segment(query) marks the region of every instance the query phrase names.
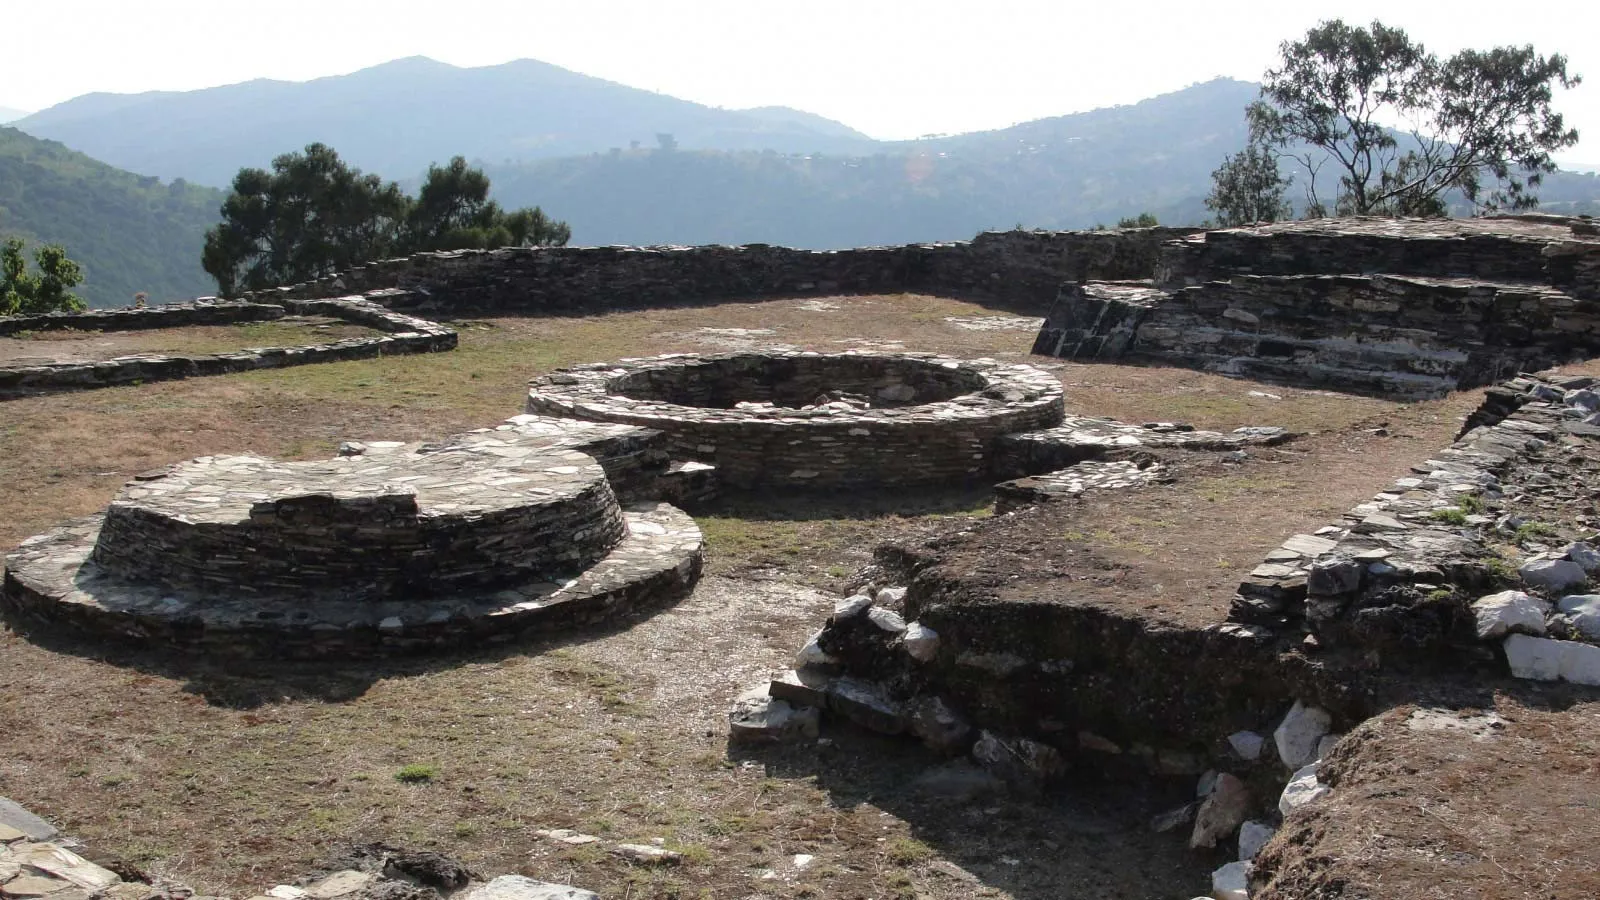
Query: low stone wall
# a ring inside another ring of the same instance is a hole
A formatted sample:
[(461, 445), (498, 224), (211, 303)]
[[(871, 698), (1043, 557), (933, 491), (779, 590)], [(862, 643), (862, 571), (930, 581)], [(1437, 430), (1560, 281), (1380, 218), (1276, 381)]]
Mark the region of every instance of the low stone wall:
[(1162, 246), (1154, 276), (1158, 284), (1172, 289), (1238, 273), (1261, 275), (1390, 274), (1435, 277), (1462, 277), (1501, 281), (1542, 281), (1546, 278), (1545, 245), (1572, 237), (1572, 220), (1559, 217), (1462, 219), (1417, 219), (1356, 217), (1284, 223), (1270, 226), (1216, 230)]
[[(330, 316), (388, 332), (383, 336), (292, 347), (252, 348), (229, 353), (195, 356), (137, 355), (87, 363), (56, 363), (0, 368), (0, 399), (31, 394), (225, 374), (309, 364), (374, 358), (389, 355), (452, 350), (457, 344), (457, 332), (441, 324), (393, 311), (378, 302), (393, 303), (405, 295), (398, 291), (377, 291), (364, 295), (306, 301), (291, 299), (272, 304), (193, 304), (82, 314), (79, 323), (55, 327), (83, 327), (96, 322), (101, 329), (121, 328), (124, 321), (138, 322), (137, 328), (175, 327), (281, 318), (285, 314)], [(243, 318), (209, 321), (219, 308)], [(61, 322), (73, 317), (29, 317)]]
[(967, 242), (813, 251), (763, 245), (644, 248), (624, 247), (511, 248), (488, 251), (450, 251), (379, 261), (313, 282), (251, 294), (248, 299), (274, 303), (286, 298), (314, 298), (398, 287), (408, 293), (391, 301), (396, 307), (537, 313), (582, 312), (774, 295), (916, 291), (988, 297), (1042, 312), (1065, 280), (1150, 278), (1162, 243), (1193, 229), (1151, 228), (1095, 232), (987, 232)]
[[(1600, 401), (1593, 377), (1521, 377), (1492, 391), (1459, 440), (1413, 468), (1413, 473), (1313, 535), (1296, 535), (1274, 552), (1240, 585), (1229, 619), (1281, 638), (1307, 635), (1318, 649), (1362, 653), (1369, 661), (1416, 667), (1506, 666), (1518, 677), (1600, 684), (1600, 598), (1585, 592), (1588, 584), (1600, 580), (1600, 552), (1585, 540), (1592, 536), (1588, 485), (1600, 470)], [(1541, 653), (1549, 659), (1548, 668), (1524, 664)]]
[(1536, 370), (1600, 354), (1600, 301), (1589, 297), (1600, 271), (1600, 242), (1573, 239), (1575, 226), (1546, 219), (1448, 220), (1334, 220), (1212, 232), (1168, 244), (1155, 282), (1067, 284), (1041, 328), (1033, 352), (1084, 361), (1127, 358), (1310, 387), (1419, 400), (1492, 383), (1521, 370)]
[[(662, 433), (631, 427), (519, 417), (503, 426), (459, 435), (435, 444), (384, 442), (344, 445), (339, 460), (276, 464), (253, 458), (208, 457), (138, 477), (119, 494), (107, 514), (69, 522), (26, 540), (7, 558), (0, 603), (14, 625), (225, 656), (329, 658), (427, 652), (515, 640), (532, 632), (595, 623), (680, 598), (693, 589), (704, 561), (702, 533), (686, 514), (654, 497), (707, 491), (712, 471), (670, 468), (659, 446)], [(606, 472), (625, 476), (630, 497), (651, 498), (620, 508)]]
[(223, 325), (279, 319), (288, 311), (279, 303), (202, 299), (186, 303), (163, 304), (155, 306), (89, 310), (81, 312), (53, 313), (29, 316), (0, 316), (0, 337), (11, 336), (22, 332), (60, 330), (97, 331), (128, 331), (206, 325)]
[(1600, 302), (1600, 243), (1595, 239), (1600, 238), (1600, 229), (1581, 231), (1589, 239), (1554, 242), (1545, 248), (1544, 253), (1551, 282), (1577, 298)]
[[(526, 403), (529, 413), (638, 425), (667, 432), (674, 455), (716, 464), (720, 481), (741, 488), (772, 486), (817, 488), (882, 487), (981, 480), (989, 476), (991, 451), (999, 435), (1051, 426), (1064, 415), (1060, 381), (1034, 367), (915, 354), (853, 353), (823, 355), (793, 350), (713, 356), (675, 356), (575, 367), (534, 380)], [(821, 396), (809, 407), (775, 406), (763, 401), (796, 402), (795, 386), (819, 393), (844, 390), (837, 400)], [(782, 382), (784, 397), (773, 394)]]

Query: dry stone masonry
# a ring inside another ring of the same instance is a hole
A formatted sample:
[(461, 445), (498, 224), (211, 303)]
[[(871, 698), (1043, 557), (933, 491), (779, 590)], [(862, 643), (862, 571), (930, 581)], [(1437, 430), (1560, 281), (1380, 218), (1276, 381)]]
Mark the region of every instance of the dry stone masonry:
[(715, 464), (722, 483), (741, 488), (780, 486), (816, 488), (871, 487), (966, 482), (988, 478), (994, 444), (1000, 435), (1052, 426), (1063, 418), (1063, 393), (1056, 377), (1030, 366), (920, 354), (862, 352), (827, 354), (799, 351), (763, 351), (710, 356), (678, 355), (575, 367), (543, 376), (532, 383), (526, 404), (530, 413), (630, 424), (666, 431), (675, 456)]
[(0, 319), (0, 336), (35, 330), (131, 330), (274, 320), (290, 314), (325, 316), (373, 328), (386, 334), (304, 346), (257, 348), (201, 356), (135, 355), (88, 363), (70, 362), (0, 367), (0, 399), (44, 392), (101, 387), (411, 353), (449, 351), (457, 346), (457, 332), (443, 325), (386, 308), (402, 291), (378, 291), (367, 295), (308, 300), (290, 299), (272, 303), (208, 301), (140, 308)]
[(1538, 369), (1600, 354), (1600, 301), (1594, 274), (1600, 267), (1600, 241), (1587, 221), (1548, 216), (1467, 220), (1341, 219), (1206, 232), (1164, 244), (1153, 283), (1068, 283), (1039, 333), (1033, 352), (1086, 361), (1130, 358), (1310, 387), (1419, 399), (1496, 382), (1519, 371)]
[(1041, 312), (1051, 303), (1063, 281), (1150, 278), (1162, 242), (1194, 230), (1159, 227), (1088, 232), (1012, 231), (980, 233), (973, 241), (818, 251), (766, 246), (508, 248), (490, 251), (450, 251), (379, 261), (313, 282), (260, 292), (249, 298), (266, 303), (392, 289), (405, 291), (391, 302), (398, 307), (521, 313), (588, 312), (770, 295), (871, 293), (913, 291), (987, 297)]
[(682, 487), (687, 479), (671, 470), (651, 433), (624, 427), (566, 425), (521, 417), (499, 429), (467, 434), (438, 445), (346, 445), (338, 460), (283, 463), (251, 457), (204, 457), (140, 476), (123, 488), (105, 514), (65, 524), (26, 541), (7, 558), (2, 603), (22, 617), (106, 638), (157, 643), (213, 653), (297, 657), (415, 652), (509, 639), (530, 631), (595, 622), (686, 595), (699, 576), (702, 536), (688, 515), (663, 502), (620, 506), (603, 465), (583, 450), (602, 452), (615, 471), (632, 475), (629, 493), (649, 495), (651, 481), (668, 491)]

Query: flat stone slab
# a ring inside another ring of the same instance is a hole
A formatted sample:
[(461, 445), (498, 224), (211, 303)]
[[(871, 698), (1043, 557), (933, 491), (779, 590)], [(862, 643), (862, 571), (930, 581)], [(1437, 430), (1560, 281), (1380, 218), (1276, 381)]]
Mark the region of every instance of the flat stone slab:
[(298, 658), (366, 656), (425, 652), (467, 645), (511, 640), (521, 635), (603, 621), (633, 610), (682, 598), (693, 588), (703, 565), (703, 535), (690, 517), (668, 504), (642, 504), (624, 509), (625, 537), (597, 563), (557, 580), (533, 580), (499, 590), (379, 601), (351, 601), (339, 592), (257, 592), (248, 585), (221, 585), (211, 590), (173, 590), (131, 580), (90, 560), (104, 516), (76, 520), (29, 539), (6, 559), (7, 573), (0, 601), (9, 611), (31, 620), (96, 636), (173, 646), (196, 651), (248, 656)]
[(15, 829), (32, 841), (48, 841), (57, 834), (57, 829), (49, 823), (8, 798), (0, 797), (0, 824)]

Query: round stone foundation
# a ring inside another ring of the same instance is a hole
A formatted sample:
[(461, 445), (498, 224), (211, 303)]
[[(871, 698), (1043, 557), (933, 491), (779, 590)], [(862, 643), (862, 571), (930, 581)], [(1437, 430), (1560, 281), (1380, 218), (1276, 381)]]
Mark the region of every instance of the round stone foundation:
[(208, 652), (275, 657), (344, 657), (430, 650), (506, 640), (531, 631), (597, 622), (628, 610), (681, 597), (693, 588), (702, 564), (702, 536), (690, 517), (665, 503), (620, 508), (601, 467), (587, 454), (538, 445), (500, 442), (398, 454), (284, 463), (251, 457), (204, 457), (139, 477), (124, 487), (105, 514), (68, 523), (24, 542), (9, 558), (1, 599), (12, 612), (88, 634), (155, 642)]
[(928, 354), (852, 353), (826, 354), (795, 351), (763, 351), (709, 356), (677, 355), (574, 367), (532, 381), (527, 412), (650, 427), (668, 433), (674, 454), (717, 465), (720, 482), (735, 487), (885, 487), (975, 481), (988, 477), (993, 441), (1002, 434), (1051, 427), (1063, 418), (1063, 392), (1055, 376), (1034, 367), (985, 359), (965, 360)]

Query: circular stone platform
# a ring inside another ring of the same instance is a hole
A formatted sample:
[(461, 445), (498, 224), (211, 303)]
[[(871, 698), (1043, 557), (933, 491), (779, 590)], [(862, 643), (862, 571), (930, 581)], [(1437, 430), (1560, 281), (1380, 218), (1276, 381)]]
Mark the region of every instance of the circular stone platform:
[(638, 425), (667, 431), (676, 454), (716, 464), (720, 481), (733, 486), (881, 487), (979, 480), (988, 475), (993, 440), (1002, 434), (1051, 427), (1063, 418), (1063, 391), (1055, 376), (1034, 367), (981, 359), (966, 360), (929, 354), (858, 352), (826, 354), (797, 351), (768, 351), (713, 355), (677, 355), (573, 367), (533, 380), (526, 408), (529, 413)]
[(207, 652), (295, 658), (410, 652), (510, 639), (525, 632), (592, 622), (685, 595), (699, 577), (703, 552), (702, 535), (689, 516), (664, 503), (621, 509), (597, 462), (581, 452), (499, 442), (416, 453), (286, 464), (250, 457), (204, 457), (144, 476), (126, 485), (104, 515), (77, 520), (25, 541), (9, 556), (1, 599), (11, 611), (92, 634), (159, 642)]

